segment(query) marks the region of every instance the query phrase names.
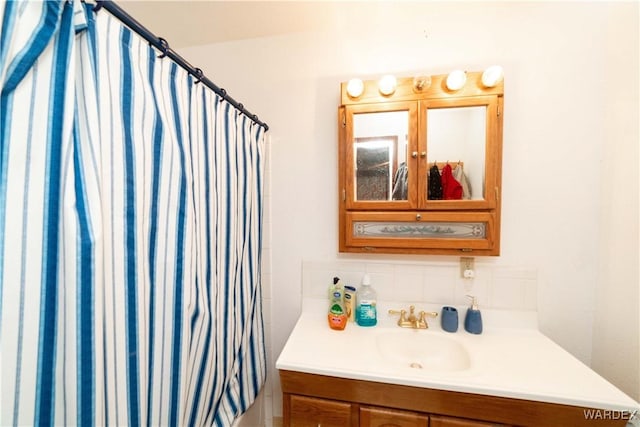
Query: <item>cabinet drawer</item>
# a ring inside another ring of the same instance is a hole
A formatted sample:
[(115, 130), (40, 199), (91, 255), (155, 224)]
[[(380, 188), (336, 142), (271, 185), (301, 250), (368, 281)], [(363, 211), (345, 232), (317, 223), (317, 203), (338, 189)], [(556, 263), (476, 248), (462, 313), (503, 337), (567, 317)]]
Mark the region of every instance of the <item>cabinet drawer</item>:
[(290, 398), (290, 427), (346, 427), (351, 425), (351, 404), (342, 402), (323, 399), (292, 395)]
[(387, 409), (370, 407), (361, 407), (360, 412), (360, 427), (428, 427), (428, 417), (414, 412)]
[(432, 415), (434, 416), (430, 416), (430, 427), (508, 427), (505, 424), (491, 423), (451, 417), (438, 416)]

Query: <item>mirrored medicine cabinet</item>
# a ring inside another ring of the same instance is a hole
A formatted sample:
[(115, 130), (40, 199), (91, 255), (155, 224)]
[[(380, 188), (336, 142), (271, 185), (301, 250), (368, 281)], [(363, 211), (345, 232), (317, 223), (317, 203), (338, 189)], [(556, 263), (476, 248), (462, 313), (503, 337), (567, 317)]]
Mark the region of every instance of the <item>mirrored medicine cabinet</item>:
[(413, 77), (397, 79), (394, 92), (383, 96), (378, 81), (364, 81), (359, 94), (352, 96), (347, 90), (348, 82), (341, 83), (341, 103), (339, 110), (339, 252), (351, 252), (494, 256), (500, 254), (500, 226), (503, 101), (503, 84), (501, 80), (490, 88), (483, 84), (481, 72), (466, 72), (466, 84), (457, 90), (449, 89), (446, 82), (447, 75), (430, 76), (430, 85), (418, 85)]

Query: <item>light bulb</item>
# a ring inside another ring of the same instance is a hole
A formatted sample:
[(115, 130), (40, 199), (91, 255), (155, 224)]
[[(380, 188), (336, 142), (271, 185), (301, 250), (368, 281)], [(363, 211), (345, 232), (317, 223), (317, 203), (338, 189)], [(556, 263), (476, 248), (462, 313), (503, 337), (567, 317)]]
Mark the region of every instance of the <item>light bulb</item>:
[(378, 84), (378, 88), (381, 94), (387, 96), (391, 95), (395, 92), (397, 83), (396, 78), (392, 75), (385, 75), (379, 80)]
[(503, 76), (503, 70), (501, 66), (496, 65), (488, 67), (483, 73), (482, 76), (482, 82), (485, 87), (490, 88), (494, 87), (502, 80)]
[(466, 81), (466, 72), (461, 70), (455, 70), (450, 72), (446, 80), (446, 85), (448, 89), (452, 91), (456, 91), (460, 89), (465, 85)]
[(364, 90), (364, 84), (362, 80), (357, 78), (350, 79), (347, 85), (347, 92), (349, 96), (353, 98), (357, 98), (362, 95), (362, 94)]

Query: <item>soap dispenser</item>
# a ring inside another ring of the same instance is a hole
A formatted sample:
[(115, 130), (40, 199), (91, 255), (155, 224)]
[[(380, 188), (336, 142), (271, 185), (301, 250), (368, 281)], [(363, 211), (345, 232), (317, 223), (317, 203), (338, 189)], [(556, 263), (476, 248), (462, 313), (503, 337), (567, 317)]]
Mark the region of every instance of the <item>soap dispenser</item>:
[(338, 330), (344, 330), (347, 322), (347, 314), (344, 306), (343, 295), (344, 290), (339, 278), (334, 276), (333, 283), (329, 289), (330, 296), (329, 294), (330, 301), (328, 313), (328, 322), (331, 329)]
[(376, 308), (377, 302), (377, 296), (376, 292), (372, 287), (370, 278), (368, 274), (364, 274), (362, 281), (361, 286), (357, 291), (356, 296), (356, 323), (360, 326), (375, 326), (377, 323), (377, 312)]
[(481, 312), (480, 311), (477, 304), (477, 300), (475, 296), (466, 295), (471, 299), (471, 306), (467, 310), (465, 317), (464, 326), (466, 331), (473, 334), (481, 334), (483, 329)]

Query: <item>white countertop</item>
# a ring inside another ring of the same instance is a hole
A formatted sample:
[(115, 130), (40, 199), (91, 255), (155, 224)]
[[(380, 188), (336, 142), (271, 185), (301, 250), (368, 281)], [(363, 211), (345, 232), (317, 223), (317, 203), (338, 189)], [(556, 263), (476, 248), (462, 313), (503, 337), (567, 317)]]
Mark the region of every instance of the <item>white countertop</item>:
[[(530, 400), (579, 406), (616, 411), (636, 411), (640, 405), (536, 329), (536, 312), (517, 313), (494, 310), (482, 310), (484, 332), (480, 335), (468, 334), (463, 328), (465, 308), (458, 306), (460, 327), (454, 334), (441, 330), (439, 317), (430, 321), (428, 330), (416, 330), (401, 328), (396, 325), (397, 317), (386, 314), (389, 308), (407, 308), (408, 305), (378, 303), (378, 325), (374, 327), (360, 327), (354, 323), (349, 323), (344, 331), (331, 330), (327, 324), (326, 300), (305, 300), (302, 313), (275, 365), (279, 369), (354, 379)], [(468, 350), (470, 368), (461, 370), (418, 369), (392, 361), (394, 354), (402, 358), (415, 353), (421, 338), (428, 338), (430, 343), (455, 341)], [(385, 348), (379, 342), (389, 336), (395, 337), (394, 348)], [(417, 310), (440, 311), (440, 306), (416, 305)], [(406, 334), (406, 346), (398, 345), (398, 337), (403, 343)]]

